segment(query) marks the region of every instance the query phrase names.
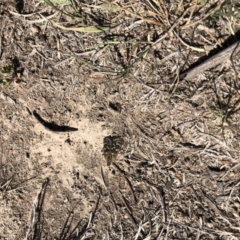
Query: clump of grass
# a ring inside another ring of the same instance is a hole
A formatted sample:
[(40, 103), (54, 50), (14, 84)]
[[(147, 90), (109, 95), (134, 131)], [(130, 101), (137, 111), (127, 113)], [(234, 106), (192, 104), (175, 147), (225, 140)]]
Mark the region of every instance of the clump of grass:
[(227, 0), (221, 7), (220, 9), (215, 12), (212, 16), (213, 17), (232, 17), (234, 18), (239, 17), (240, 11), (240, 4), (239, 0)]
[[(70, 1), (64, 0), (42, 0), (53, 9), (56, 11), (68, 16), (74, 19), (76, 19), (80, 21), (84, 20), (83, 19), (81, 11), (77, 4), (74, 0), (68, 0)], [(96, 33), (104, 31), (109, 30), (109, 26), (100, 26), (102, 25), (92, 26), (80, 27), (76, 26), (70, 27), (66, 27), (59, 23), (53, 22), (52, 20), (53, 25), (59, 28), (66, 30), (74, 31), (78, 32), (91, 33)], [(64, 6), (67, 5), (73, 10), (70, 12), (63, 8), (62, 6)], [(103, 6), (102, 6), (103, 8), (105, 7)]]
[[(70, 0), (72, 1), (64, 0), (43, 0), (46, 4), (50, 6), (55, 10), (73, 18), (83, 19), (82, 18), (82, 16), (75, 2), (76, 1)], [(71, 13), (65, 10), (63, 10), (57, 5), (71, 5), (72, 9), (74, 10), (74, 14)]]
[(12, 64), (10, 64), (5, 66), (1, 69), (0, 76), (0, 85), (7, 86), (8, 86), (13, 79), (14, 75), (14, 69)]

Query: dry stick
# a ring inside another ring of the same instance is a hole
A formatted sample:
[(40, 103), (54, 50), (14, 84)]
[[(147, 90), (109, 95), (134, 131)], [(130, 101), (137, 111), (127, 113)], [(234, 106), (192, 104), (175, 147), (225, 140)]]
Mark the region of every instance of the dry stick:
[[(39, 219), (41, 214), (42, 214), (41, 209), (43, 202), (46, 189), (49, 182), (49, 181), (48, 177), (43, 183), (41, 187), (38, 191), (37, 195), (33, 203), (33, 207), (31, 215), (30, 224), (30, 225), (27, 231), (26, 236), (26, 240), (34, 238), (36, 228), (39, 223)], [(33, 236), (30, 236), (30, 233), (33, 233)]]
[(134, 190), (130, 181), (127, 177), (124, 170), (123, 170), (115, 163), (113, 163), (113, 167), (114, 165), (115, 167), (123, 177), (124, 177), (128, 184), (131, 192), (133, 196), (135, 203), (137, 203), (137, 199), (134, 193)]
[(109, 186), (109, 182), (107, 182), (105, 177), (104, 174), (102, 166), (101, 168), (101, 175), (105, 189), (108, 190)]
[(237, 41), (237, 42), (231, 45), (225, 49), (218, 53), (213, 56), (197, 66), (184, 72), (181, 74), (180, 75), (180, 80), (186, 79), (190, 79), (201, 73), (222, 63), (228, 59), (232, 56), (235, 56), (240, 50), (240, 40)]
[(7, 191), (9, 186), (13, 179), (15, 175), (15, 172), (10, 178), (10, 179), (6, 181), (3, 185), (0, 186), (0, 189), (4, 190), (3, 189), (5, 186), (5, 191)]

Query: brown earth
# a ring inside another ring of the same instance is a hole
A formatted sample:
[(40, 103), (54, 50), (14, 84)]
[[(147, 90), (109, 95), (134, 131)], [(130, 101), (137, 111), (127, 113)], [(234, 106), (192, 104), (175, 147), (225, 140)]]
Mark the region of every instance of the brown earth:
[[(189, 2), (173, 12), (174, 4), (161, 1), (146, 2), (114, 3), (125, 6), (128, 11), (114, 11), (95, 8), (100, 2), (76, 1), (82, 12), (82, 21), (62, 14), (43, 2), (35, 1), (11, 1), (3, 0), (0, 4), (0, 69), (10, 65), (13, 69), (12, 73), (1, 75), (0, 104), (1, 109), (0, 208), (0, 239), (12, 240), (19, 239), (136, 239), (240, 239), (239, 144), (240, 140), (239, 89), (239, 54), (213, 69), (188, 80), (179, 80), (176, 75), (213, 51), (219, 51), (234, 40), (231, 35), (237, 33), (240, 25), (238, 19), (219, 17), (211, 25), (208, 20), (196, 21), (213, 9), (218, 1), (211, 1), (203, 7)], [(104, 137), (114, 134), (124, 137), (124, 145), (115, 162), (108, 168), (102, 152)], [(53, 22), (70, 27), (79, 26), (108, 25), (115, 26), (106, 32), (86, 33), (58, 28)], [(44, 127), (32, 114), (34, 110), (46, 121), (78, 128), (75, 132), (53, 132)], [(73, 11), (69, 5), (58, 5), (63, 11)], [(179, 24), (175, 30), (168, 30), (177, 20)], [(186, 13), (195, 8), (192, 18)], [(149, 44), (159, 41), (148, 51)], [(187, 26), (189, 18), (194, 25)], [(187, 45), (183, 44), (180, 38), (184, 39)], [(159, 14), (153, 14), (157, 8)], [(146, 17), (141, 19), (136, 14)]]

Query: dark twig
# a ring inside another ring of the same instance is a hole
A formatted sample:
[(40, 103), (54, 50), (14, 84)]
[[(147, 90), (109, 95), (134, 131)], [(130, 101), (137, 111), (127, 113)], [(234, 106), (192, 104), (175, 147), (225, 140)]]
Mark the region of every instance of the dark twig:
[(78, 131), (78, 129), (76, 128), (63, 125), (58, 125), (53, 122), (49, 122), (45, 121), (34, 109), (33, 113), (34, 117), (46, 128), (49, 130), (56, 132), (65, 132)]
[(125, 179), (127, 182), (129, 186), (131, 191), (134, 198), (135, 203), (137, 203), (137, 199), (134, 193), (134, 190), (132, 185), (130, 181), (127, 177), (124, 170), (123, 170), (115, 163), (113, 163), (113, 167), (114, 165), (115, 167)]
[(240, 50), (240, 40), (235, 43), (218, 53), (213, 56), (197, 66), (191, 69), (189, 69), (180, 74), (180, 80), (186, 79), (190, 79), (201, 73), (214, 67), (222, 63), (231, 57), (236, 55)]
[(26, 239), (29, 240), (40, 240), (42, 235), (42, 217), (43, 205), (45, 197), (47, 185), (49, 184), (49, 179), (47, 178), (38, 192), (35, 200), (33, 204), (33, 207), (31, 219), (30, 226), (27, 232)]

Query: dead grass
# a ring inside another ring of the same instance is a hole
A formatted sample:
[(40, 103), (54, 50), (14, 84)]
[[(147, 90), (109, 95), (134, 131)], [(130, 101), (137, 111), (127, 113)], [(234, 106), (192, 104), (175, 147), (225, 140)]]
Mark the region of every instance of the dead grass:
[[(239, 35), (239, 1), (127, 1), (63, 1), (44, 1), (10, 2), (5, 0), (0, 5), (0, 69), (12, 64), (14, 71), (9, 85), (1, 87), (1, 144), (2, 148), (0, 167), (0, 212), (5, 221), (0, 222), (0, 239), (136, 239), (239, 239), (239, 129), (239, 53), (231, 56), (188, 78), (181, 77), (185, 70), (194, 69), (236, 41)], [(124, 138), (124, 150), (120, 158), (108, 168), (101, 151), (104, 136), (116, 133)], [(45, 119), (56, 121), (58, 125), (72, 125), (80, 128), (77, 134), (54, 135), (38, 126), (31, 114), (37, 108)]]

